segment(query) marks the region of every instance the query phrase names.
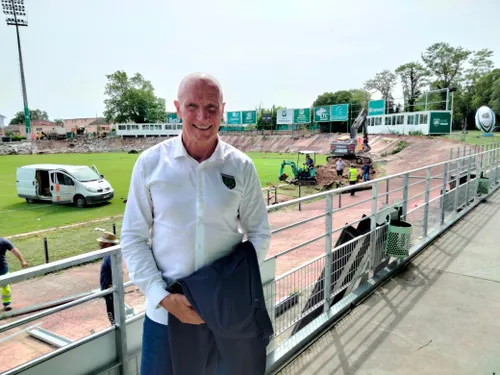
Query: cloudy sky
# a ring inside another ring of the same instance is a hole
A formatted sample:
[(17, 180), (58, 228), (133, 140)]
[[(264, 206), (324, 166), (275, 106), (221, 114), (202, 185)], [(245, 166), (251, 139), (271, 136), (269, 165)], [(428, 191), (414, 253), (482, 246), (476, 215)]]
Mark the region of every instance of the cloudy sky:
[[(281, 105), (291, 108), (308, 106), (322, 92), (362, 87), (363, 83), (383, 69), (394, 69), (404, 63), (419, 59), (422, 51), (433, 43), (443, 41), (473, 50), (488, 48), (495, 52), (495, 66), (500, 67), (500, 22), (493, 21), (500, 12), (500, 0), (376, 0), (252, 0), (190, 0), (180, 1), (158, 0), (25, 0), (28, 11), (29, 28), (21, 28), (21, 34), (29, 107), (46, 110), (51, 118), (91, 117), (102, 114), (106, 75), (118, 70), (124, 70), (131, 75), (140, 71), (154, 86), (158, 95), (167, 99), (167, 110), (172, 110), (178, 84), (185, 75), (194, 71), (204, 71), (214, 74), (222, 83), (228, 110), (251, 109), (260, 104), (264, 106)], [(23, 110), (15, 29), (2, 21), (0, 28), (0, 113), (10, 118), (16, 111)], [(398, 87), (394, 97), (402, 96)]]

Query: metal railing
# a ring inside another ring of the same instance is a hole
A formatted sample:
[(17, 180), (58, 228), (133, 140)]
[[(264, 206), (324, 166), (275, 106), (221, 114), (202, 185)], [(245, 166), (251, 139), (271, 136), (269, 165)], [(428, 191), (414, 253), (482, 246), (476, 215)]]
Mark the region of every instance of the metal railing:
[[(275, 332), (268, 350), (268, 373), (272, 373), (289, 360), (293, 354), (317, 335), (319, 331), (349, 309), (352, 303), (375, 288), (379, 279), (390, 276), (389, 267), (398, 267), (408, 261), (431, 241), (473, 208), (500, 186), (500, 145), (496, 144), (447, 161), (393, 175), (268, 206), (269, 213), (301, 204), (308, 217), (297, 221), (290, 213), (282, 225), (272, 230), (273, 239), (287, 244), (282, 248), (274, 247), (269, 257), (275, 259), (278, 277), (264, 289)], [(116, 358), (99, 373), (110, 373), (111, 369), (121, 374), (136, 374), (137, 370), (127, 368), (131, 358), (138, 364), (138, 353), (130, 353), (127, 347), (127, 325), (140, 319), (144, 314), (125, 320), (124, 289), (130, 282), (124, 285), (121, 270), (121, 255), (119, 246), (101, 250), (31, 268), (0, 277), (0, 286), (76, 266), (111, 255), (113, 287), (0, 326), (0, 334), (43, 317), (113, 293), (116, 321), (112, 327), (86, 337), (5, 372), (10, 375), (23, 373), (84, 343), (96, 340), (111, 332), (115, 333)], [(390, 258), (386, 253), (387, 216), (397, 211), (401, 212), (403, 219), (413, 225), (412, 249), (405, 259)], [(489, 192), (478, 196), (478, 186), (486, 177), (490, 183)], [(355, 196), (345, 196), (355, 189)], [(344, 194), (344, 205), (338, 201)]]

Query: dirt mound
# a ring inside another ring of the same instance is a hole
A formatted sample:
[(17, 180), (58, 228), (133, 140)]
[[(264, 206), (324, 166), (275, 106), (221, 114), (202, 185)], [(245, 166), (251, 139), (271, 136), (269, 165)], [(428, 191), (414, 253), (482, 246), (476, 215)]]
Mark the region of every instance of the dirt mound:
[[(318, 186), (323, 189), (329, 189), (336, 186), (336, 184), (339, 180), (336, 169), (336, 164), (337, 159), (331, 159), (329, 163), (322, 165), (317, 166), (316, 173), (316, 177)], [(341, 184), (345, 185), (349, 183), (348, 176), (348, 171), (351, 166), (351, 162), (358, 170), (358, 181), (362, 179), (362, 172), (355, 160), (349, 160), (343, 159), (344, 163), (344, 170), (343, 175), (341, 179)], [(374, 164), (372, 164), (370, 175), (374, 178), (373, 176), (377, 174), (377, 171)]]

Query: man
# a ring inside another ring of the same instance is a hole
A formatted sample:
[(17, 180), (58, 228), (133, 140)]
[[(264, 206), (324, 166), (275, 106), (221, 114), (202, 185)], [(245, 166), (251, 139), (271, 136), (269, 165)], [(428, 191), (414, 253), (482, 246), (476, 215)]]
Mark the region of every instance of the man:
[[(259, 262), (263, 262), (270, 245), (270, 226), (258, 176), (252, 160), (242, 152), (220, 140), (218, 132), (225, 105), (221, 86), (215, 78), (203, 73), (195, 73), (184, 78), (178, 89), (178, 97), (174, 104), (183, 124), (182, 133), (178, 136), (155, 145), (142, 153), (134, 166), (121, 234), (122, 252), (132, 281), (146, 295), (146, 312), (143, 335), (141, 374), (172, 374), (178, 361), (186, 359), (171, 358), (167, 325), (170, 314), (189, 327), (198, 325), (201, 331), (207, 327), (183, 294), (166, 292), (167, 282), (188, 276), (202, 267), (229, 254), (242, 241), (244, 232), (255, 248)], [(186, 355), (192, 361), (219, 362), (217, 349), (206, 358), (201, 346), (192, 348)], [(196, 375), (213, 374), (204, 366), (196, 371)], [(151, 247), (147, 245), (151, 229)]]
[(338, 158), (338, 159), (336, 162), (336, 170), (339, 181), (340, 182), (341, 182), (343, 174), (344, 164), (342, 158)]
[(365, 162), (365, 163), (362, 168), (363, 172), (363, 181), (369, 181), (370, 177), (370, 169), (371, 167), (367, 159)]
[[(18, 259), (24, 269), (29, 266), (25, 260), (21, 253), (18, 249), (14, 247), (12, 243), (6, 239), (0, 237), (0, 277), (8, 273), (8, 264), (6, 256), (6, 252), (9, 251)], [(9, 311), (13, 309), (10, 305), (12, 301), (11, 288), (9, 284), (1, 287), (2, 300), (3, 306), (5, 311)]]
[[(357, 181), (358, 177), (358, 172), (356, 168), (352, 165), (351, 165), (349, 169), (349, 181), (350, 185), (355, 185)], [(351, 196), (354, 196), (355, 194), (355, 189), (351, 189)]]
[(312, 158), (311, 158), (309, 154), (306, 154), (306, 166), (309, 168), (314, 168), (314, 162)]
[[(101, 291), (112, 287), (111, 256), (107, 256), (103, 257), (100, 273), (100, 285)], [(119, 244), (119, 242), (114, 234), (110, 232), (103, 232), (102, 236), (96, 240), (99, 242), (100, 249), (104, 249), (109, 247), (114, 246)], [(104, 296), (105, 300), (108, 320), (110, 321), (111, 325), (114, 325), (114, 315), (113, 294)]]

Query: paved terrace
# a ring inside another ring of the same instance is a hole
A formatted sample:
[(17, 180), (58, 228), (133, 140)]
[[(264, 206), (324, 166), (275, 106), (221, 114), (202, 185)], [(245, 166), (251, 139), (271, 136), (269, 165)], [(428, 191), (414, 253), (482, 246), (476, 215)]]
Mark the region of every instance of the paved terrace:
[(304, 374), (313, 375), (342, 374), (399, 375), (425, 374), (454, 375), (485, 375), (500, 374), (500, 192), (496, 192), (490, 198), (467, 215), (410, 263), (403, 272), (391, 279), (324, 334), (283, 370), (280, 375)]

